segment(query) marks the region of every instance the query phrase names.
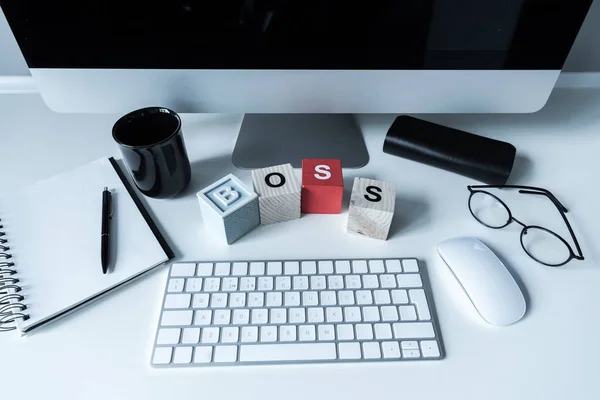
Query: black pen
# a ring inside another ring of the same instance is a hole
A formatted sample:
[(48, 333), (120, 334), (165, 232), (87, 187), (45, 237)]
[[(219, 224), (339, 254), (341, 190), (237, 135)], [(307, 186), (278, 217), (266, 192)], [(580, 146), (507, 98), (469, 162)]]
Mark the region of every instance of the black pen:
[(103, 274), (106, 274), (108, 270), (110, 254), (110, 225), (112, 202), (112, 195), (110, 191), (105, 186), (102, 196), (102, 219), (101, 242), (101, 261)]

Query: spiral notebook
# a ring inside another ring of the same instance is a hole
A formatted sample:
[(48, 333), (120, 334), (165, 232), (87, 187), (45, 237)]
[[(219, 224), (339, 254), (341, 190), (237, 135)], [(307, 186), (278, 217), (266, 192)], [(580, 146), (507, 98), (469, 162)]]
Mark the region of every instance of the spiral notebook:
[[(37, 183), (0, 200), (0, 331), (17, 330), (25, 334), (58, 319), (83, 306), (129, 283), (172, 258), (173, 253), (153, 222), (115, 160), (104, 158), (87, 165)], [(104, 187), (108, 187), (113, 194), (114, 212), (111, 229), (111, 266), (108, 274), (103, 274), (100, 259), (100, 248), (102, 193)]]

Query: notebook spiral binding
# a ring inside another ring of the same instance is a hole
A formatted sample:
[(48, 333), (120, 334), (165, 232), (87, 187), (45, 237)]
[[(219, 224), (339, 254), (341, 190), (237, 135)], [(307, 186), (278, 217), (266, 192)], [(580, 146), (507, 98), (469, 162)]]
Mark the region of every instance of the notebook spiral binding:
[(7, 331), (11, 331), (16, 329), (16, 320), (26, 320), (30, 317), (24, 313), (26, 306), (21, 303), (25, 298), (21, 295), (17, 293), (21, 291), (21, 287), (17, 285), (20, 281), (14, 276), (18, 273), (14, 268), (15, 264), (9, 260), (13, 257), (9, 252), (10, 248), (7, 244), (8, 240), (4, 238), (6, 233), (2, 231), (3, 227), (0, 219), (0, 332)]

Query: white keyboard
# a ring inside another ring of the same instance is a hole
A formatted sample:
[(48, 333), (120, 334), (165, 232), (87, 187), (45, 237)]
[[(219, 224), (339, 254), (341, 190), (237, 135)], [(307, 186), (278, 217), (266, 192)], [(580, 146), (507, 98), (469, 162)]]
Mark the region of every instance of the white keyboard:
[(323, 362), (434, 360), (443, 358), (443, 349), (425, 271), (415, 259), (359, 259), (353, 260), (330, 260), (175, 263), (171, 265), (151, 362), (153, 366), (168, 367)]

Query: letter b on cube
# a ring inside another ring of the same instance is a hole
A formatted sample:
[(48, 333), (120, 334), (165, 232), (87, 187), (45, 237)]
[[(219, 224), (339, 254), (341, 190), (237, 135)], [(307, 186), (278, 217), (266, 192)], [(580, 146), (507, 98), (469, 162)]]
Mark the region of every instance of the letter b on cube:
[(233, 175), (230, 174), (202, 190), (197, 194), (206, 229), (225, 240), (228, 244), (232, 244), (240, 238), (257, 227), (260, 223), (258, 196)]

